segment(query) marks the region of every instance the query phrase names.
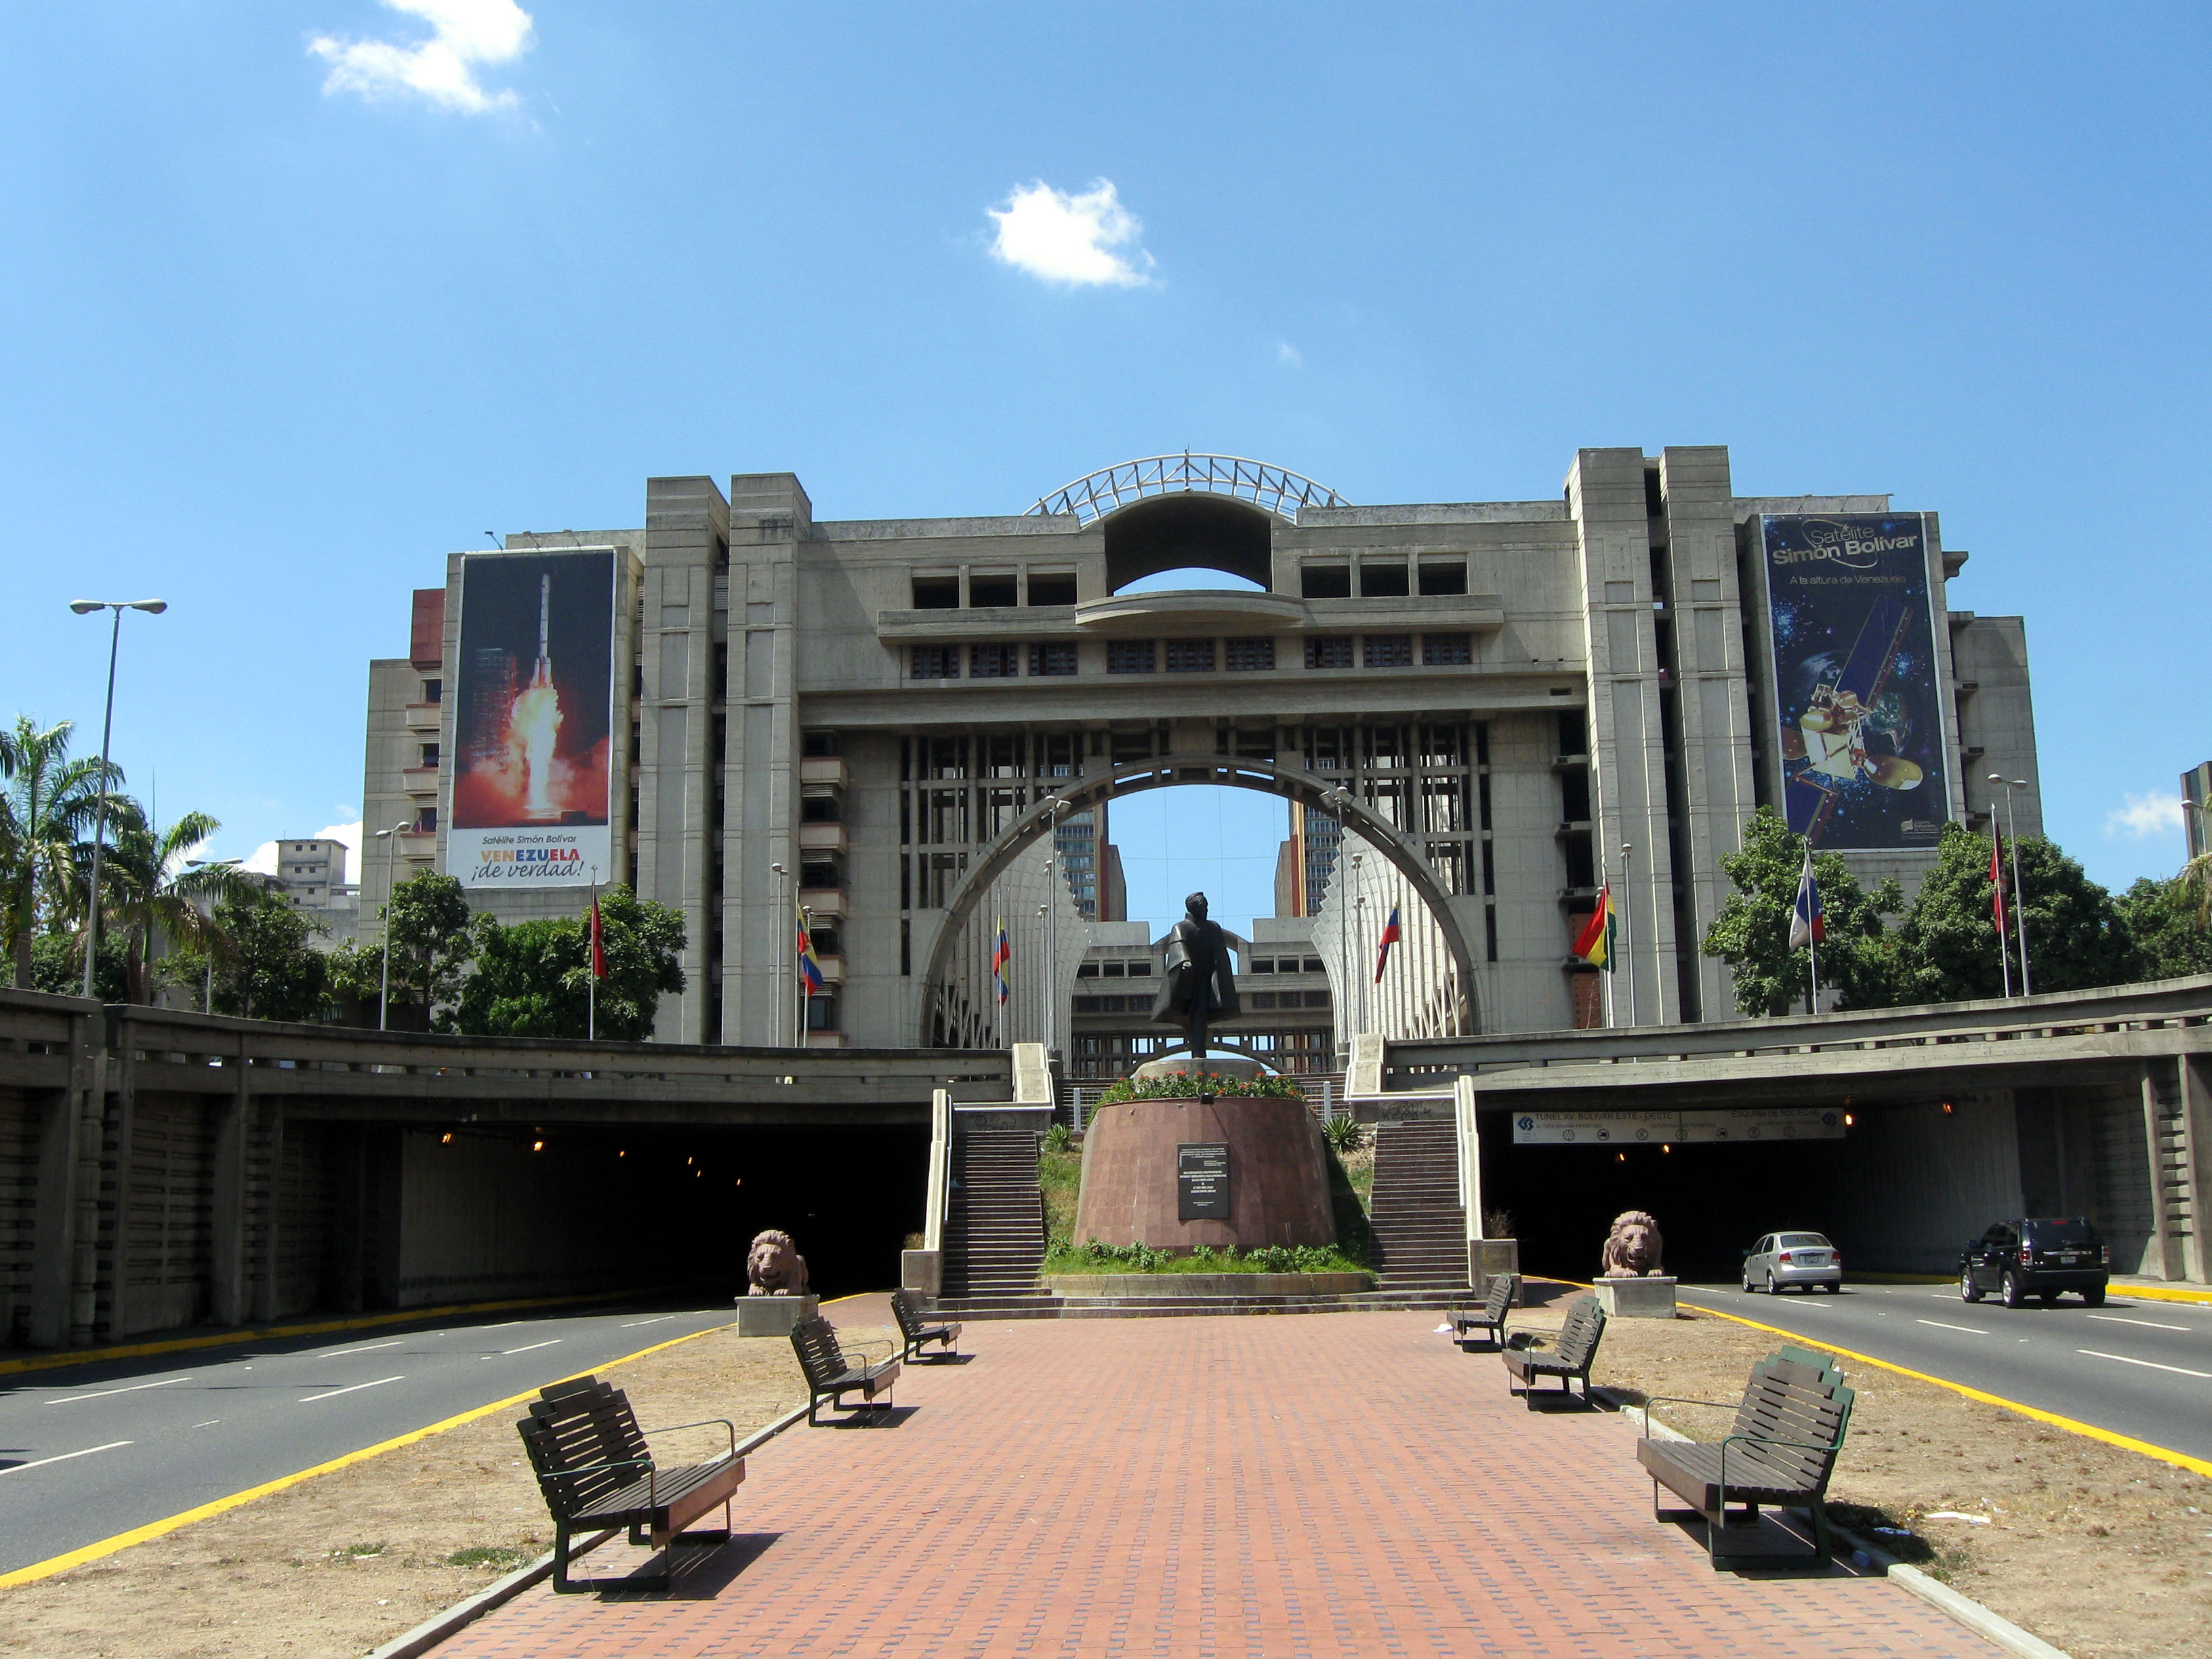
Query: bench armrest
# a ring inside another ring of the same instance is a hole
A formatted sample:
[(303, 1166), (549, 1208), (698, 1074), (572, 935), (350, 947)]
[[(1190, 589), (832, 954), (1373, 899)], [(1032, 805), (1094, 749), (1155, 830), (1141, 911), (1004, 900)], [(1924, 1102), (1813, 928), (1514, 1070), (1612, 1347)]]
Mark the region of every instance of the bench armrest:
[(847, 1348), (866, 1353), (872, 1350), (881, 1348), (883, 1358), (888, 1359), (900, 1351), (899, 1345), (876, 1339), (856, 1340), (848, 1344), (841, 1341), (841, 1348)]
[(1808, 1443), (1751, 1434), (1732, 1434), (1726, 1437), (1719, 1443), (1725, 1456), (1725, 1448), (1731, 1443), (1742, 1443), (1759, 1446), (1770, 1446), (1831, 1452), (1839, 1451), (1844, 1442), (1844, 1436), (1840, 1433), (1832, 1443)]
[(1533, 1351), (1539, 1334), (1526, 1330), (1507, 1333), (1504, 1346), (1519, 1351)]
[(1719, 1402), (1692, 1399), (1686, 1397), (1647, 1395), (1644, 1402), (1644, 1408), (1648, 1410), (1650, 1406), (1662, 1403), (1687, 1404), (1719, 1409), (1735, 1410), (1741, 1407), (1741, 1401)]
[(734, 1455), (734, 1427), (731, 1420), (717, 1419), (653, 1428), (640, 1431), (648, 1436), (666, 1433), (672, 1433), (688, 1429), (718, 1425), (724, 1426), (728, 1434), (730, 1452)]

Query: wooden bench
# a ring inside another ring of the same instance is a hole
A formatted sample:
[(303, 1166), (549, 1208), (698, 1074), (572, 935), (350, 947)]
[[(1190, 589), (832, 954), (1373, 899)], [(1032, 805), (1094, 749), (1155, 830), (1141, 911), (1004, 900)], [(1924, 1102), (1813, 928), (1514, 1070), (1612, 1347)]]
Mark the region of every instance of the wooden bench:
[(1453, 1316), (1455, 1340), (1465, 1347), (1469, 1329), (1480, 1330), (1494, 1346), (1503, 1346), (1506, 1318), (1517, 1300), (1522, 1279), (1517, 1273), (1500, 1273), (1493, 1275), (1484, 1306), (1480, 1310), (1459, 1311)]
[(1653, 1477), (1655, 1516), (1662, 1484), (1686, 1501), (1708, 1521), (1708, 1554), (1717, 1570), (1724, 1554), (1717, 1547), (1731, 1501), (1743, 1506), (1742, 1518), (1755, 1519), (1759, 1505), (1805, 1509), (1809, 1514), (1814, 1541), (1809, 1564), (1825, 1567), (1832, 1555), (1825, 1511), (1825, 1495), (1838, 1454), (1844, 1443), (1855, 1397), (1831, 1358), (1787, 1345), (1753, 1367), (1729, 1432), (1718, 1442), (1672, 1442), (1650, 1437), (1649, 1408), (1655, 1403), (1686, 1403), (1728, 1408), (1728, 1402), (1698, 1401), (1655, 1396), (1646, 1402), (1646, 1436), (1638, 1443), (1638, 1460)]
[(902, 1358), (920, 1360), (922, 1346), (933, 1341), (939, 1345), (939, 1353), (931, 1358), (937, 1359), (957, 1354), (957, 1340), (963, 1327), (954, 1322), (931, 1322), (918, 1295), (902, 1288), (891, 1292), (891, 1305), (903, 1339)]
[[(819, 1426), (815, 1412), (825, 1397), (838, 1409), (864, 1410), (874, 1407), (877, 1394), (884, 1395), (886, 1407), (902, 1364), (896, 1357), (872, 1362), (864, 1358), (856, 1362), (840, 1345), (836, 1329), (828, 1320), (818, 1317), (794, 1326), (790, 1337), (810, 1388), (809, 1425)], [(844, 1395), (860, 1392), (862, 1404), (855, 1407), (846, 1407)]]
[[(724, 1419), (672, 1426), (656, 1434), (719, 1424), (728, 1432), (730, 1450), (706, 1463), (665, 1468), (653, 1457), (623, 1391), (589, 1376), (550, 1386), (517, 1425), (556, 1527), (553, 1577), (556, 1592), (590, 1588), (589, 1583), (572, 1586), (568, 1576), (570, 1538), (576, 1532), (629, 1528), (632, 1541), (665, 1550), (673, 1545), (719, 1544), (728, 1541), (730, 1496), (744, 1478), (744, 1462), (735, 1454), (734, 1426)], [(672, 1576), (665, 1561), (660, 1573), (619, 1580), (621, 1589), (668, 1588)], [(724, 1528), (691, 1532), (690, 1523), (719, 1504), (724, 1509)]]
[(1528, 1346), (1531, 1334), (1517, 1333), (1501, 1354), (1509, 1373), (1509, 1390), (1512, 1389), (1511, 1378), (1519, 1378), (1525, 1402), (1534, 1410), (1534, 1380), (1547, 1374), (1559, 1378), (1559, 1393), (1571, 1396), (1571, 1378), (1580, 1377), (1585, 1402), (1589, 1400), (1589, 1374), (1606, 1325), (1606, 1316), (1594, 1295), (1578, 1297), (1569, 1308), (1562, 1328), (1550, 1347), (1540, 1350)]

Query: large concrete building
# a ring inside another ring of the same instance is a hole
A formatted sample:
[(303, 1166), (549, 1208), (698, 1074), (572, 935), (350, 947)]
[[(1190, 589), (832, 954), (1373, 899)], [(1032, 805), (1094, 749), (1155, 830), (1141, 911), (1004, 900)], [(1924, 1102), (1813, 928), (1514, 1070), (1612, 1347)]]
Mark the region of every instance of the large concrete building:
[[(372, 664), (365, 793), (368, 828), (397, 828), (396, 872), (449, 866), (459, 729), (479, 730), (448, 690), (469, 682), (459, 634), (465, 573), (481, 560), (602, 549), (613, 566), (612, 714), (602, 747), (610, 878), (684, 915), (689, 987), (662, 1011), (665, 1040), (758, 1043), (790, 1040), (792, 906), (834, 922), (835, 986), (811, 1017), (817, 1042), (992, 1046), (1054, 1033), (1063, 1047), (1088, 919), (1111, 919), (1031, 893), (1051, 828), (1133, 790), (1198, 782), (1267, 790), (1301, 809), (1297, 886), (1330, 884), (1304, 858), (1321, 817), (1357, 836), (1434, 932), (1418, 1030), (1468, 1033), (1560, 1030), (1595, 1018), (1567, 947), (1607, 883), (1625, 924), (1613, 1018), (1659, 1024), (1730, 1016), (1728, 971), (1696, 946), (1730, 889), (1719, 866), (1755, 806), (1771, 803), (1864, 875), (1918, 881), (1943, 823), (1984, 824), (1989, 772), (2029, 781), (2015, 806), (2022, 834), (2041, 830), (2023, 623), (1949, 608), (1966, 554), (1943, 548), (1936, 514), (1894, 509), (1886, 495), (1735, 495), (1724, 447), (1580, 450), (1555, 498), (1358, 507), (1296, 473), (1231, 458), (1179, 455), (1112, 467), (1003, 517), (827, 520), (790, 473), (648, 479), (641, 529), (510, 535), (505, 552), (449, 555), (443, 586), (416, 593), (410, 656)], [(1042, 934), (1057, 927), (1056, 995), (994, 996), (987, 984), (993, 933), (1007, 926), (1018, 964), (1043, 960)], [(515, 916), (580, 910), (580, 887), (472, 887), (472, 902)], [(1143, 578), (1195, 566), (1246, 579), (1242, 590), (1132, 591)], [(372, 849), (362, 872), (364, 919), (383, 901), (386, 861)]]

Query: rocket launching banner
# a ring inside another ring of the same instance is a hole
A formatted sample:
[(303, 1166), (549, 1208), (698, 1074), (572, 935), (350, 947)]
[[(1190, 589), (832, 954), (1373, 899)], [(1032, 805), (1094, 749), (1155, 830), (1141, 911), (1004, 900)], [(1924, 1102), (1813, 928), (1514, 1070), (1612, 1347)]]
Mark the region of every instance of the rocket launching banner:
[(611, 550), (471, 554), (463, 562), (447, 869), (469, 887), (580, 886), (612, 878), (610, 808), (616, 565)]
[(1784, 813), (1790, 826), (1818, 849), (1865, 850), (1931, 848), (1950, 815), (1942, 700), (1939, 692), (1925, 521), (1920, 514), (1763, 517), (1759, 520), (1767, 578)]

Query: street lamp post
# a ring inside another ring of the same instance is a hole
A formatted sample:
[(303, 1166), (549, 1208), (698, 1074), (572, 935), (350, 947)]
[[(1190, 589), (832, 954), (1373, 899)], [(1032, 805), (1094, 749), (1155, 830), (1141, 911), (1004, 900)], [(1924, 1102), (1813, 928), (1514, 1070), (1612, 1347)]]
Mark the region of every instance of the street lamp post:
[(374, 832), (375, 838), (387, 840), (387, 877), (380, 950), (380, 974), (379, 1030), (381, 1033), (388, 1029), (388, 1012), (391, 936), (391, 910), (393, 898), (397, 848), (399, 836), (410, 828), (409, 822), (402, 820), (388, 829)]
[(126, 608), (158, 615), (167, 609), (164, 599), (125, 602), (77, 600), (69, 607), (81, 616), (103, 608), (113, 612), (109, 673), (107, 678), (98, 802), (88, 898), (87, 935), (82, 994), (88, 1000), (94, 996), (94, 973), (100, 918), (100, 878), (109, 779), (110, 751), (121, 616)]
[[(1044, 908), (1047, 959), (1042, 976), (1046, 995), (1046, 1048), (1048, 1060), (1057, 1042), (1057, 983), (1056, 924), (1058, 901), (1062, 882), (1059, 860), (1058, 830), (1064, 817), (1073, 810), (1073, 802), (1055, 797), (1047, 813), (1048, 868), (1047, 902)], [(1097, 872), (1103, 884), (1103, 868)]]
[(2014, 825), (2014, 792), (2028, 787), (2025, 780), (2008, 780), (1999, 774), (1988, 775), (1988, 782), (2002, 784), (2006, 791), (2007, 836), (2011, 844), (2009, 857), (2013, 885), (2014, 922), (2018, 939), (2022, 995), (2033, 995), (2028, 944), (2025, 922), (2025, 903), (2018, 871), (2017, 839)]
[[(781, 1026), (783, 969), (775, 964), (781, 961), (781, 954), (771, 956), (772, 1027), (780, 1036), (787, 1030)], [(781, 862), (773, 862), (769, 867), (775, 878), (775, 895), (776, 919), (771, 927), (771, 939), (787, 925), (781, 921), (781, 912), (786, 893), (786, 867)], [(790, 964), (795, 976), (797, 970), (794, 940), (793, 940), (794, 959)]]
[[(1623, 880), (1623, 893), (1620, 915), (1621, 922), (1614, 945), (1617, 948), (1629, 933), (1626, 924), (1631, 911), (1632, 890), (1631, 873), (1633, 843), (1624, 842), (1621, 846)], [(1638, 1024), (1635, 970), (1632, 954), (1627, 954), (1621, 966), (1627, 975), (1628, 1009), (1628, 1024), (1632, 1028)]]

